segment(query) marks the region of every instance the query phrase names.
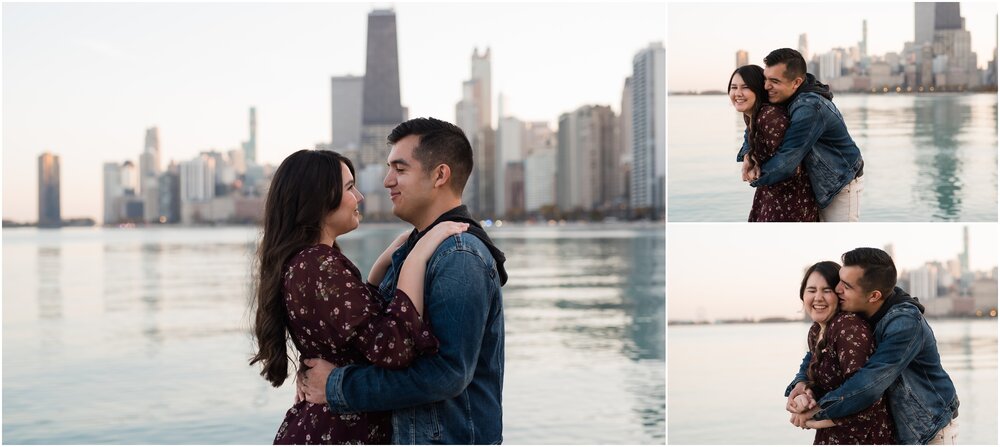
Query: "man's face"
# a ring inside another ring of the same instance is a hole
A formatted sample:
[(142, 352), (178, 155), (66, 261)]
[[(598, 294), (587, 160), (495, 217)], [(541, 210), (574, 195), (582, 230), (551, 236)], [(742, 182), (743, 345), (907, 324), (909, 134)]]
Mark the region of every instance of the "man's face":
[(779, 63), (772, 66), (764, 68), (765, 82), (765, 89), (768, 93), (768, 98), (771, 103), (782, 103), (792, 96), (803, 81), (803, 77), (798, 77), (790, 80), (785, 78), (785, 73), (788, 65), (784, 63)]
[(429, 209), (434, 197), (433, 181), (419, 161), (414, 158), (414, 151), (419, 144), (420, 137), (416, 135), (408, 135), (393, 145), (387, 159), (388, 171), (382, 185), (389, 190), (394, 215), (405, 221), (415, 225), (422, 220), (423, 214)]
[(849, 312), (858, 312), (865, 313), (868, 308), (868, 299), (870, 294), (865, 293), (859, 283), (865, 271), (859, 266), (845, 266), (840, 269), (839, 275), (841, 280), (836, 289), (839, 300), (841, 310)]

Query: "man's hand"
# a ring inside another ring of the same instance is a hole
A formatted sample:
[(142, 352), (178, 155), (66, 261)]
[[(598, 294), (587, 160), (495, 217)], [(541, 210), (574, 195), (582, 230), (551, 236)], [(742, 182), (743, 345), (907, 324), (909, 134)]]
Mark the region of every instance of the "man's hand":
[[(807, 388), (805, 382), (798, 382), (789, 395), (786, 404), (786, 410), (792, 413), (801, 413), (806, 410), (812, 409), (816, 407), (816, 403), (811, 389)], [(803, 401), (803, 399), (795, 400), (800, 396), (805, 396), (808, 401)]]
[(749, 182), (755, 180), (760, 176), (760, 170), (759, 166), (752, 161), (750, 156), (746, 155), (744, 158), (741, 171), (743, 182)]
[(808, 410), (811, 408), (810, 403), (811, 403), (809, 395), (805, 393), (797, 395), (792, 402), (791, 406), (794, 413), (800, 413)]
[(328, 377), (336, 365), (321, 359), (307, 359), (303, 362), (310, 369), (299, 372), (296, 383), (297, 387), (297, 397), (300, 392), (308, 402), (316, 404), (326, 404), (326, 386)]
[(818, 407), (803, 413), (792, 414), (790, 421), (792, 424), (803, 429), (807, 429), (811, 428), (808, 423), (812, 418), (820, 409)]

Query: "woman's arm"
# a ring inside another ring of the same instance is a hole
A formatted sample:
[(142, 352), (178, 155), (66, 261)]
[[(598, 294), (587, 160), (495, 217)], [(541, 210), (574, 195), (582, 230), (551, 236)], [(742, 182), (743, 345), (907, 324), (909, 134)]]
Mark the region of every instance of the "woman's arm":
[(381, 283), (388, 268), (391, 264), (392, 260), (392, 256), (395, 252), (400, 247), (406, 242), (412, 231), (406, 231), (395, 238), (386, 249), (382, 252), (373, 265), (369, 273), (367, 282), (372, 285), (377, 286)]
[(431, 333), (429, 327), (419, 315), (404, 292), (397, 290), (392, 300), (387, 303), (362, 281), (360, 273), (342, 253), (308, 253), (291, 274), (295, 292), (288, 304), (293, 325), (301, 318), (312, 331), (309, 337), (300, 334), (299, 344), (329, 344), (339, 349), (351, 346), (371, 362), (382, 367), (393, 369), (406, 367), (419, 355), (438, 351), (438, 341)]
[(423, 314), (424, 294), (424, 279), (427, 263), (439, 245), (448, 237), (466, 231), (470, 224), (449, 221), (445, 221), (436, 225), (420, 239), (408, 255), (401, 268), (397, 283), (397, 289), (405, 293), (410, 298), (419, 316)]
[(826, 420), (816, 421), (810, 420), (806, 422), (807, 428), (812, 429), (818, 429), (829, 428), (837, 426), (837, 425), (833, 420), (827, 419)]

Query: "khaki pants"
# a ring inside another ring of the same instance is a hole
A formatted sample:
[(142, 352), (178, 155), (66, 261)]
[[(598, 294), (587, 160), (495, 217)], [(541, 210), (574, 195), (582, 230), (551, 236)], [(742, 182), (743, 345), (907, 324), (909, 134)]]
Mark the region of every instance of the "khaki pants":
[(928, 445), (953, 445), (957, 444), (957, 438), (959, 431), (958, 422), (953, 418), (949, 423), (949, 424), (940, 430), (928, 443)]
[(864, 187), (864, 176), (854, 179), (837, 194), (828, 206), (820, 211), (820, 220), (823, 222), (858, 222), (860, 219), (860, 200)]

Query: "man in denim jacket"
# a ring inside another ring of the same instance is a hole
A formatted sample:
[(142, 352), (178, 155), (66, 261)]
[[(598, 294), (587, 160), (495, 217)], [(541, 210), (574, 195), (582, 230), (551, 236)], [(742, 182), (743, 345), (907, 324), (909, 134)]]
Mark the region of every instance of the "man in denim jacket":
[(841, 222), (856, 222), (860, 220), (860, 195), (863, 188), (863, 162), (860, 150), (848, 133), (843, 117), (832, 101), (833, 96), (828, 87), (816, 81), (813, 75), (806, 73), (806, 62), (797, 50), (783, 48), (772, 51), (764, 60), (765, 87), (769, 103), (786, 105), (790, 122), (777, 153), (760, 166), (743, 156), (749, 151), (746, 132), (737, 160), (743, 162), (743, 179), (755, 187), (778, 183), (794, 175), (803, 161), (819, 207), (822, 221)]
[(865, 317), (874, 329), (876, 349), (865, 365), (836, 389), (827, 393), (817, 402), (811, 401), (809, 410), (796, 414), (791, 403), (799, 394), (813, 395), (806, 387), (806, 371), (811, 355), (807, 353), (795, 378), (785, 391), (789, 401), (786, 407), (793, 414), (792, 423), (804, 429), (806, 421), (842, 418), (871, 406), (885, 392), (896, 427), (896, 441), (900, 444), (954, 444), (958, 429), (956, 421), (959, 402), (953, 382), (943, 368), (933, 332), (922, 315), (924, 307), (895, 284), (897, 271), (888, 253), (875, 248), (858, 248), (843, 254), (843, 267), (840, 271), (841, 280), (836, 289), (842, 311), (855, 312)]
[(406, 369), (394, 370), (354, 365), (339, 367), (318, 359), (305, 360), (309, 370), (298, 378), (307, 401), (327, 404), (335, 413), (392, 410), (394, 444), (498, 444), (502, 442), (502, 394), (504, 363), (504, 321), (501, 288), (508, 277), (503, 267), (504, 257), (461, 202), (462, 191), (472, 169), (472, 151), (467, 138), (457, 126), (431, 118), (418, 118), (399, 124), (390, 135), (389, 170), (383, 184), (389, 191), (394, 214), (415, 227), (408, 240), (393, 254), (391, 264), (379, 287), (383, 299), (392, 299), (400, 268), (416, 241), (432, 227), (444, 220), (469, 222), (469, 231), (448, 238), (437, 249), (427, 264), (424, 292), (425, 312), (433, 332), (440, 342), (439, 354), (418, 358)]

